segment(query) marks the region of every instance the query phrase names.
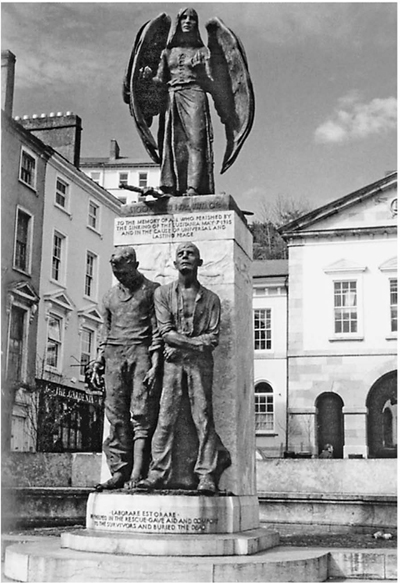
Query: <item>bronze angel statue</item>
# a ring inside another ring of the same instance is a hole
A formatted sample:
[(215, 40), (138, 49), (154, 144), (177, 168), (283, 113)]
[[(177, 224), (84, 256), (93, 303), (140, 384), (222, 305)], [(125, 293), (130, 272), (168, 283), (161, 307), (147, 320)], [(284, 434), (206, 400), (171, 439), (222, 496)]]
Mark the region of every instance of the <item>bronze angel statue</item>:
[[(251, 129), (254, 117), (254, 95), (245, 52), (237, 36), (217, 18), (210, 19), (206, 25), (208, 36), (208, 48), (204, 45), (199, 32), (198, 15), (193, 9), (187, 8), (179, 12), (173, 24), (169, 16), (163, 13), (143, 26), (137, 34), (123, 83), (123, 98), (129, 107), (142, 141), (153, 161), (161, 165), (160, 191), (167, 194), (177, 196), (215, 193), (213, 171), (212, 127), (207, 92), (211, 95), (217, 112), (225, 127), (226, 147), (222, 165), (221, 174), (232, 165)], [(150, 128), (154, 116), (159, 116), (157, 139), (153, 137)]]

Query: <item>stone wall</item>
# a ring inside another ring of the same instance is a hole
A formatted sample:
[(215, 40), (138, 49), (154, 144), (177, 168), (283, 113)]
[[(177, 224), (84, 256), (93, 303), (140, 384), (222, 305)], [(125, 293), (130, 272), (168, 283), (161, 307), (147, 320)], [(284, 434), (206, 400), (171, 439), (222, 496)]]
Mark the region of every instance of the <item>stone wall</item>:
[[(301, 459), (271, 459), (257, 462), (257, 486), (260, 505), (260, 520), (283, 533), (309, 528), (314, 532), (372, 531), (371, 529), (389, 529), (391, 533), (396, 531), (397, 507), (396, 499), (397, 459), (370, 460), (358, 459), (335, 460)], [(12, 453), (2, 459), (2, 529), (9, 530), (21, 526), (47, 526), (84, 524), (87, 498), (94, 484), (99, 481), (101, 469), (101, 454), (81, 453), (70, 454), (30, 453)]]
[[(295, 459), (270, 459), (257, 461), (257, 490), (259, 494), (275, 492), (286, 493), (310, 493), (388, 496), (397, 494), (397, 459), (347, 459), (343, 460)], [(102, 453), (28, 453), (16, 452), (2, 457), (2, 486), (53, 487), (69, 487), (80, 488), (91, 487), (99, 481)]]
[(322, 493), (326, 494), (331, 493), (385, 496), (397, 495), (397, 459), (345, 459), (341, 460), (329, 459), (271, 459), (257, 462), (257, 488), (259, 496), (262, 492), (273, 492)]
[(2, 456), (2, 486), (9, 487), (15, 486), (22, 487), (72, 487), (81, 488), (92, 487), (100, 481), (101, 453), (49, 453), (13, 452)]

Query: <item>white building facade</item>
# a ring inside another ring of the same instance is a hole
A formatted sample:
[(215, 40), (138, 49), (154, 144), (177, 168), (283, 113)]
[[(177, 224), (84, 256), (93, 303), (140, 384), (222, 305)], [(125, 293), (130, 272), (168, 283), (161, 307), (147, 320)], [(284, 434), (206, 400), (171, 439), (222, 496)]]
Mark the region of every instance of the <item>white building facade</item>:
[[(91, 393), (85, 382), (85, 368), (96, 356), (99, 329), (102, 322), (99, 306), (103, 296), (112, 284), (112, 273), (109, 262), (113, 249), (113, 231), (114, 219), (119, 215), (121, 204), (115, 197), (92, 181), (55, 151), (48, 161), (45, 188), (45, 199), (43, 229), (43, 249), (40, 280), (40, 296), (38, 329), (37, 382), (41, 393), (46, 395), (46, 399), (39, 408), (42, 415), (45, 408), (52, 428), (52, 435), (45, 435), (40, 446), (44, 450), (51, 448), (49, 440), (58, 441), (64, 450), (90, 451), (91, 445), (81, 406), (79, 411), (78, 402), (86, 402), (88, 409), (88, 422), (93, 426), (89, 431), (94, 432), (93, 423), (98, 425), (98, 438), (101, 434), (102, 420), (91, 405), (100, 403), (103, 397)], [(52, 411), (51, 399), (58, 396), (65, 398), (61, 405), (64, 411)], [(61, 420), (57, 424), (57, 414)], [(85, 443), (85, 434), (89, 442)]]
[(284, 227), (282, 233), (287, 241), (289, 250), (288, 372), (288, 449), (296, 452), (303, 451), (317, 456), (327, 442), (334, 446), (334, 457), (396, 457), (397, 450), (397, 173), (392, 173), (383, 179), (312, 212)]
[(253, 291), (254, 375), (256, 442), (258, 453), (261, 457), (283, 457), (286, 447), (287, 358), (287, 295), (288, 265), (286, 260), (268, 260), (264, 261), (254, 261), (252, 267)]
[(160, 166), (152, 162), (140, 162), (136, 159), (121, 156), (119, 146), (116, 140), (111, 140), (110, 145), (110, 154), (108, 158), (81, 158), (80, 163), (81, 170), (97, 183), (116, 197), (123, 204), (129, 204), (138, 200), (139, 193), (125, 189), (120, 187), (121, 184), (142, 188), (159, 186), (160, 170)]

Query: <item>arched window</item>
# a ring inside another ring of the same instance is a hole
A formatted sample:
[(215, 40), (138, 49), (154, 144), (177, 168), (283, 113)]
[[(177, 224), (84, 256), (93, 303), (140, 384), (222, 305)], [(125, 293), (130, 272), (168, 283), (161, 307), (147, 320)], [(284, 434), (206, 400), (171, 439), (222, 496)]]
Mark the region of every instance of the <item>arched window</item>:
[(274, 398), (273, 389), (269, 383), (265, 382), (258, 382), (255, 387), (255, 420), (256, 432), (270, 432), (274, 431)]
[(333, 457), (337, 459), (343, 458), (344, 434), (343, 402), (340, 396), (335, 393), (330, 392), (319, 395), (316, 401), (317, 417), (317, 431), (318, 453), (321, 453), (325, 446), (330, 443), (333, 447)]
[(367, 433), (368, 437), (369, 457), (374, 458), (378, 458), (397, 457), (397, 371), (393, 371), (381, 377), (371, 388), (367, 398), (368, 418), (368, 428)]

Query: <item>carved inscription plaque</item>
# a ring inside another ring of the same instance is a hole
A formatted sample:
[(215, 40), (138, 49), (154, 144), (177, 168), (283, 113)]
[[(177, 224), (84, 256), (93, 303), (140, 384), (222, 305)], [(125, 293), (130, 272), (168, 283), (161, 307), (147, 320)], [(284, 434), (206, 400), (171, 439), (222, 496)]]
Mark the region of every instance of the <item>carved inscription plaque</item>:
[(86, 526), (90, 529), (113, 532), (175, 534), (212, 534), (222, 532), (233, 532), (240, 529), (234, 517), (238, 516), (238, 501), (233, 501), (228, 498), (212, 499), (201, 497), (159, 496), (104, 494), (90, 494), (88, 502)]
[(115, 245), (134, 245), (138, 243), (164, 243), (197, 240), (230, 239), (234, 237), (234, 211), (223, 211), (219, 212), (189, 213), (173, 215), (156, 215), (123, 217), (115, 219), (115, 226), (114, 241)]
[(147, 533), (151, 532), (166, 533), (207, 533), (214, 532), (212, 525), (218, 523), (218, 518), (189, 517), (173, 511), (168, 512), (139, 510), (133, 511), (115, 509), (108, 514), (100, 515), (91, 513), (90, 517), (92, 524), (91, 528), (98, 529), (103, 529), (122, 532), (140, 532)]

